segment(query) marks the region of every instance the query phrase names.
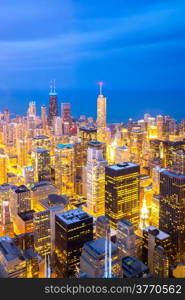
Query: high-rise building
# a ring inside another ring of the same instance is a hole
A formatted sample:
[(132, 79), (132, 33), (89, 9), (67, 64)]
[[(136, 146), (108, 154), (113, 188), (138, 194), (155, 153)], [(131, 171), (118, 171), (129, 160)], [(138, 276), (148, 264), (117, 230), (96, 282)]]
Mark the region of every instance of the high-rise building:
[(151, 276), (148, 266), (141, 261), (134, 257), (128, 256), (127, 256), (122, 259), (123, 277), (124, 278), (150, 278)]
[(22, 186), (12, 186), (11, 193), (11, 206), (12, 216), (14, 217), (19, 213), (21, 213), (32, 210), (31, 209), (31, 199), (30, 190), (24, 185), (20, 185)]
[(2, 211), (0, 224), (2, 227), (2, 235), (4, 236), (9, 235), (7, 236), (13, 237), (14, 235), (14, 229), (12, 220), (10, 212), (10, 205), (9, 200), (3, 200), (2, 205)]
[(55, 81), (51, 81), (51, 84), (49, 96), (49, 108), (48, 123), (51, 127), (52, 125), (54, 116), (58, 116), (58, 106), (57, 95), (55, 87)]
[[(105, 252), (106, 242), (105, 238), (98, 238), (100, 239), (93, 240), (85, 243), (83, 247), (82, 254), (80, 260), (80, 273), (83, 274), (85, 273), (88, 278), (103, 278), (105, 277), (106, 257)], [(110, 243), (111, 251), (110, 264), (112, 277), (122, 277), (121, 258), (117, 246), (111, 242)]]
[(117, 230), (117, 224), (119, 220), (126, 219), (132, 223), (135, 230), (138, 228), (139, 222), (139, 178), (140, 170), (139, 166), (133, 163), (127, 162), (129, 163), (124, 163), (115, 165), (107, 166), (105, 169), (105, 214), (110, 220), (111, 227)]
[(5, 237), (0, 237), (0, 278), (26, 278), (27, 276), (26, 260), (20, 250), (18, 249), (9, 236), (3, 236)]
[(42, 149), (50, 151), (51, 147), (51, 141), (49, 137), (44, 135), (38, 135), (40, 136), (35, 136), (32, 140), (32, 147), (33, 151), (35, 149)]
[(60, 144), (56, 147), (55, 152), (55, 161), (54, 168), (55, 176), (55, 184), (59, 189), (61, 194), (66, 195), (71, 195), (74, 193), (75, 173), (74, 149), (74, 144)]
[(45, 105), (42, 105), (41, 108), (41, 114), (42, 126), (44, 130), (45, 132), (47, 128), (47, 109)]
[(172, 152), (172, 168), (175, 172), (180, 174), (185, 175), (185, 150), (183, 149), (179, 150), (177, 150)]
[(118, 221), (117, 231), (117, 235), (116, 240), (117, 245), (122, 257), (128, 256), (132, 256), (135, 257), (136, 255), (136, 236), (134, 232), (134, 228), (132, 224), (132, 223), (125, 219)]
[(8, 165), (8, 159), (7, 155), (3, 154), (0, 153), (0, 171), (1, 169), (0, 178), (0, 184), (1, 184), (7, 183), (8, 179), (7, 181), (7, 173), (8, 169), (7, 171)]
[(76, 267), (79, 266), (81, 253), (82, 252), (82, 248), (85, 242), (91, 241), (93, 238), (93, 218), (89, 215), (80, 209), (72, 210), (62, 213), (56, 215), (56, 227), (55, 225), (56, 233), (56, 272), (58, 275), (58, 277), (74, 277), (76, 271)]
[(159, 246), (156, 246), (154, 250), (154, 257), (153, 255), (154, 262), (154, 271), (153, 273), (154, 277), (164, 278), (168, 278), (169, 276), (169, 258), (165, 251), (163, 247)]
[(103, 216), (99, 216), (96, 220), (96, 236), (97, 240), (99, 238), (105, 237), (109, 227), (110, 227), (109, 220), (107, 217)]
[[(156, 247), (160, 246), (161, 247), (163, 248), (163, 253), (167, 258), (168, 256), (168, 265), (167, 263), (168, 269), (164, 272), (169, 272), (169, 264), (171, 263), (171, 254), (172, 248), (171, 239), (170, 235), (152, 226), (151, 226), (143, 230), (143, 262), (148, 265), (151, 273), (154, 274), (159, 261), (156, 260)], [(159, 256), (158, 259), (160, 258)]]
[(61, 106), (61, 111), (62, 121), (65, 123), (71, 123), (72, 119), (71, 114), (71, 107), (70, 103), (62, 103)]
[(106, 130), (107, 126), (106, 121), (106, 103), (107, 101), (105, 97), (103, 96), (102, 91), (102, 87), (103, 83), (101, 81), (99, 84), (100, 88), (100, 92), (97, 101), (97, 129), (98, 129), (97, 133), (97, 137), (98, 141), (102, 142), (106, 142)]
[(102, 145), (102, 143), (98, 142), (89, 142), (88, 154), (86, 167), (87, 181), (87, 209), (90, 214), (97, 217), (100, 216), (104, 215), (105, 211), (105, 167), (107, 163), (103, 156)]
[(34, 225), (34, 231), (35, 233), (34, 238), (35, 250), (41, 257), (45, 257), (45, 255), (51, 254), (51, 238), (50, 219), (50, 214), (49, 210), (43, 210), (45, 211), (41, 211), (34, 213), (34, 221), (33, 219)]
[(185, 228), (184, 224), (185, 216), (185, 188), (184, 190), (185, 182), (185, 175), (178, 174), (174, 172), (167, 170), (163, 170), (160, 174), (160, 207), (159, 228), (162, 230), (170, 234), (172, 240), (173, 258), (173, 262), (185, 262)]
[(151, 225), (157, 228), (159, 228), (159, 218), (160, 214), (159, 216), (160, 202), (160, 195), (156, 194), (154, 194), (152, 198), (151, 213), (150, 221)]
[(50, 157), (49, 151), (44, 149), (34, 149), (32, 152), (32, 163), (34, 170), (34, 182), (46, 181), (50, 181), (51, 177)]

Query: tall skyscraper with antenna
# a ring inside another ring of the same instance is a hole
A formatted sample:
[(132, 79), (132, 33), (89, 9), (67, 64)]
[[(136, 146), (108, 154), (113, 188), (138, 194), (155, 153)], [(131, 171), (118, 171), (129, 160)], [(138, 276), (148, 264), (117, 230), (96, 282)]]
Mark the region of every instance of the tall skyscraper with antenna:
[(98, 130), (97, 131), (97, 135), (98, 141), (103, 142), (107, 141), (106, 140), (106, 126), (107, 128), (106, 121), (106, 104), (107, 100), (106, 99), (103, 95), (102, 92), (103, 82), (99, 82), (99, 89), (100, 87), (99, 95), (97, 101), (97, 126)]
[(49, 108), (48, 123), (51, 127), (52, 125), (54, 116), (58, 116), (58, 105), (56, 89), (55, 84), (55, 80), (52, 80), (51, 83), (50, 87), (49, 100)]

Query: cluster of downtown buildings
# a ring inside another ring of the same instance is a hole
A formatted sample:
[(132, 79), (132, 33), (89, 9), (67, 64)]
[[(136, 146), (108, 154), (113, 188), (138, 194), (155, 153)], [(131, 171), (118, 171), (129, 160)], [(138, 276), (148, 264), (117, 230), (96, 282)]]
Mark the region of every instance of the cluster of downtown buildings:
[(78, 119), (72, 118), (70, 103), (61, 103), (61, 114), (58, 110), (58, 97), (53, 84), (49, 94), (49, 107), (41, 106), (41, 116), (36, 115), (36, 103), (30, 101), (26, 116), (18, 116), (11, 118), (7, 108), (0, 115), (0, 277), (13, 278), (57, 278), (85, 277), (90, 278), (117, 277), (121, 278), (150, 277), (185, 277), (185, 119), (178, 123), (172, 117), (157, 115), (155, 118), (146, 113), (143, 120), (134, 121), (130, 118), (127, 124), (106, 124), (106, 99), (103, 95), (100, 82), (100, 91), (97, 101), (97, 121), (90, 117), (82, 116)]

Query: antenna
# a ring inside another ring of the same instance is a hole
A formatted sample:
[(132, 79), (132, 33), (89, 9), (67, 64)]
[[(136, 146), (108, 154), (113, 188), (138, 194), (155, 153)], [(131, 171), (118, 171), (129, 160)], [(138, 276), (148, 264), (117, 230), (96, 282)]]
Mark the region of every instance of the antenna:
[(53, 87), (52, 83), (54, 82), (51, 80), (50, 81), (50, 93), (52, 93)]
[(56, 80), (54, 78), (53, 83), (53, 91), (55, 94), (56, 90)]
[(98, 83), (100, 91), (100, 95), (102, 95), (102, 87), (104, 83), (101, 81), (99, 82)]

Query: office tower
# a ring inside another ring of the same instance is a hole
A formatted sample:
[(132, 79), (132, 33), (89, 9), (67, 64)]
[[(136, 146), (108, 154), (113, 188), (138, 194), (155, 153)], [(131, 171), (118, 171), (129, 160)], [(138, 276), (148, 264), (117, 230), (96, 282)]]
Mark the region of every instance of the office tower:
[(61, 114), (63, 123), (71, 123), (72, 119), (71, 114), (71, 107), (70, 103), (62, 103), (61, 106)]
[(33, 118), (35, 121), (36, 115), (36, 105), (35, 101), (31, 101), (30, 103), (29, 101), (29, 105), (28, 109), (27, 114), (29, 118)]
[(51, 177), (50, 159), (50, 155), (48, 150), (42, 149), (34, 149), (32, 152), (32, 163), (34, 170), (34, 182), (46, 181), (50, 181)]
[[(78, 195), (82, 196), (83, 194), (83, 177), (82, 179), (83, 173), (83, 168), (85, 164), (84, 161), (83, 149), (84, 149), (82, 141), (74, 144), (74, 154), (75, 170), (76, 174), (75, 175), (75, 193)], [(87, 157), (87, 154), (86, 155)]]
[(51, 141), (49, 137), (44, 135), (40, 135), (42, 136), (37, 136), (32, 139), (32, 147), (33, 151), (35, 149), (42, 149), (50, 151), (51, 147)]
[(184, 188), (185, 182), (185, 175), (178, 174), (174, 172), (167, 170), (163, 170), (160, 174), (160, 207), (159, 228), (162, 230), (170, 234), (172, 240), (173, 258), (173, 262), (185, 262), (185, 228), (184, 224), (185, 216), (185, 192)]
[(24, 255), (26, 262), (27, 276), (25, 277), (30, 278), (38, 278), (39, 276), (39, 259), (37, 253), (34, 252), (33, 249), (26, 249), (24, 253)]
[(12, 240), (9, 236), (3, 236), (5, 237), (0, 237), (0, 278), (26, 278), (27, 274), (26, 261), (22, 253), (15, 245)]
[(103, 84), (101, 81), (99, 84), (100, 88), (100, 92), (97, 101), (97, 129), (98, 129), (97, 133), (97, 137), (98, 141), (102, 142), (106, 142), (106, 126), (107, 128), (106, 119), (106, 104), (107, 100), (106, 99), (103, 95), (102, 92), (102, 88)]
[(78, 135), (81, 141), (81, 142), (86, 143), (84, 142), (97, 141), (97, 128), (93, 127), (80, 127), (79, 129), (79, 133)]
[(159, 194), (160, 190), (160, 173), (163, 169), (158, 166), (157, 166), (153, 168), (152, 171), (152, 187), (154, 194)]
[(41, 257), (45, 257), (45, 255), (51, 254), (51, 238), (50, 219), (50, 214), (49, 210), (43, 210), (45, 211), (41, 211), (34, 213), (34, 219), (33, 217), (34, 227), (34, 231), (35, 233), (34, 238), (35, 250)]
[(74, 145), (72, 144), (60, 144), (56, 147), (55, 152), (55, 163), (54, 167), (55, 173), (55, 184), (59, 189), (61, 194), (66, 195), (72, 195), (74, 192), (75, 171), (74, 152)]
[(160, 213), (159, 215), (160, 205), (160, 195), (156, 194), (154, 194), (152, 198), (151, 212), (151, 216), (150, 221), (151, 225), (157, 228), (159, 228), (159, 219)]
[(35, 232), (34, 231), (33, 217), (35, 212), (34, 210), (29, 210), (31, 211), (27, 211), (20, 213), (17, 214), (14, 219), (15, 221), (16, 226), (15, 227), (15, 233), (18, 235), (23, 234)]
[(90, 214), (97, 217), (100, 216), (104, 215), (105, 211), (105, 167), (107, 163), (103, 158), (102, 143), (98, 142), (89, 142), (88, 153), (86, 168), (87, 180), (87, 209), (89, 213)]
[(48, 122), (49, 126), (52, 126), (53, 122), (53, 118), (56, 116), (58, 116), (58, 104), (57, 95), (55, 87), (55, 80), (51, 81), (51, 83), (49, 97), (49, 109)]
[(147, 265), (146, 265), (141, 261), (134, 257), (128, 256), (127, 256), (122, 259), (123, 279), (124, 278), (150, 278), (151, 276), (150, 271)]
[(24, 184), (27, 185), (28, 185), (34, 182), (34, 171), (33, 167), (29, 166), (28, 167), (24, 167), (23, 170)]
[(164, 117), (160, 115), (157, 115), (156, 117), (157, 133), (157, 138), (161, 140), (163, 139), (164, 131)]
[(41, 113), (42, 127), (44, 130), (45, 132), (47, 128), (47, 109), (45, 105), (42, 105), (41, 108)]
[(28, 162), (28, 143), (27, 139), (20, 139), (18, 140), (17, 141), (17, 155), (18, 159), (17, 163), (19, 167), (23, 167), (27, 166)]
[(0, 153), (0, 171), (1, 169), (0, 174), (0, 184), (8, 183), (7, 182), (7, 173), (8, 169), (7, 171), (8, 165), (8, 159), (7, 155), (3, 154)]
[(170, 264), (171, 262), (171, 254), (172, 248), (171, 239), (170, 235), (152, 226), (149, 227), (143, 230), (143, 262), (147, 264), (148, 264), (151, 273), (154, 274), (156, 267), (156, 259), (155, 261), (156, 255), (156, 251), (155, 251), (158, 246), (162, 247), (164, 251), (164, 255), (168, 257), (168, 260)]
[(115, 163), (117, 164), (125, 162), (128, 162), (130, 157), (129, 154), (129, 148), (125, 146), (123, 147), (117, 147), (115, 150)]
[(154, 257), (153, 255), (154, 263), (154, 267), (155, 265), (154, 271), (153, 273), (154, 277), (165, 278), (169, 278), (169, 258), (166, 253), (163, 247), (159, 246), (156, 246), (154, 252)]
[(96, 239), (104, 237), (105, 239), (106, 233), (107, 231), (110, 226), (109, 221), (109, 219), (107, 217), (103, 216), (99, 216), (96, 220)]
[(11, 193), (11, 206), (12, 216), (14, 217), (19, 213), (21, 213), (32, 210), (31, 209), (31, 199), (30, 190), (24, 185), (20, 185), (22, 186), (12, 186)]
[(117, 231), (116, 242), (118, 248), (120, 252), (122, 257), (129, 256), (136, 256), (136, 236), (134, 232), (134, 228), (132, 224), (132, 223), (125, 219), (118, 221)]
[(185, 175), (185, 150), (183, 149), (179, 150), (177, 150), (172, 152), (172, 169), (177, 173)]
[(31, 195), (32, 205), (33, 209), (37, 209), (38, 203), (40, 200), (48, 198), (48, 195), (51, 194), (59, 194), (59, 192), (58, 188), (54, 185), (48, 182), (40, 182), (32, 184), (31, 189)]
[(9, 121), (10, 123), (10, 113), (7, 107), (5, 110), (4, 108), (4, 121), (8, 123)]
[(110, 220), (111, 227), (117, 230), (117, 224), (119, 220), (126, 219), (132, 223), (135, 230), (138, 228), (139, 222), (139, 178), (140, 170), (139, 166), (133, 163), (127, 162), (129, 163), (124, 163), (105, 167), (105, 214)]
[(139, 163), (141, 162), (142, 154), (143, 135), (143, 133), (139, 127), (133, 127), (131, 132), (130, 135), (130, 160), (135, 163)]
[(61, 117), (54, 117), (53, 122), (54, 131), (54, 135), (58, 136), (62, 135), (63, 131), (62, 126), (62, 121)]
[(40, 211), (47, 210), (49, 211), (50, 215), (50, 223), (51, 241), (51, 254), (53, 254), (55, 246), (55, 215), (66, 211), (69, 209), (69, 199), (64, 195), (61, 196), (56, 194), (49, 194), (48, 197), (39, 201), (39, 207)]
[(16, 246), (23, 252), (27, 249), (31, 249), (34, 250), (34, 233), (32, 232), (33, 233), (20, 234), (22, 235), (17, 235), (12, 239)]
[(9, 200), (3, 200), (2, 205), (1, 211), (2, 209), (0, 225), (2, 226), (2, 236), (9, 235), (7, 236), (13, 237), (14, 235), (14, 229), (13, 224), (10, 213), (10, 207)]
[[(104, 278), (105, 276), (106, 259), (105, 258), (105, 246), (106, 242), (105, 238), (98, 238), (100, 239), (93, 240), (85, 243), (82, 250), (82, 254), (80, 260), (80, 273), (83, 274), (85, 273), (88, 278)], [(111, 269), (112, 277), (122, 277), (121, 258), (119, 254), (119, 251), (116, 245), (111, 242)]]
[(56, 232), (56, 272), (58, 275), (58, 277), (66, 278), (67, 277), (74, 277), (76, 271), (76, 267), (79, 266), (83, 244), (93, 239), (93, 218), (89, 215), (80, 209), (75, 210), (71, 210), (67, 212), (61, 213), (56, 215), (56, 228), (55, 226)]

